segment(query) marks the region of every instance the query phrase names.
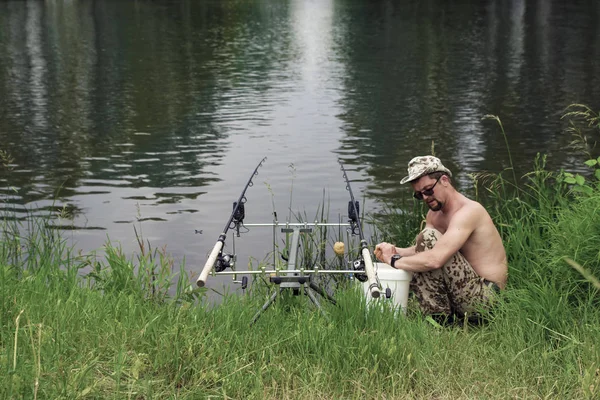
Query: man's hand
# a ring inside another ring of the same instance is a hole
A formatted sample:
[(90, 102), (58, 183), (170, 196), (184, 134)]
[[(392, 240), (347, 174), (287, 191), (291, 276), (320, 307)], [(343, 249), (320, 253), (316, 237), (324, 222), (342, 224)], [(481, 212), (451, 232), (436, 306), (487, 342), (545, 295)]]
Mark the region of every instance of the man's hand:
[(392, 244), (385, 242), (383, 242), (376, 245), (374, 252), (375, 257), (379, 260), (385, 263), (389, 264), (391, 260), (392, 255), (396, 254), (396, 247)]

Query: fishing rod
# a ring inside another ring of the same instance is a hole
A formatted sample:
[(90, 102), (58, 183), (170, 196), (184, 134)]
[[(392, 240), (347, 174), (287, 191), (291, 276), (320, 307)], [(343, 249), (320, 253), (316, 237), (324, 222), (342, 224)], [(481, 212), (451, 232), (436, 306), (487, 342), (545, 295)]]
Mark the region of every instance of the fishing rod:
[[(354, 266), (355, 270), (360, 270), (364, 269), (366, 273), (368, 282), (369, 290), (373, 298), (378, 298), (380, 295), (380, 290), (376, 274), (374, 268), (371, 255), (363, 233), (359, 215), (359, 203), (355, 199), (351, 187), (350, 182), (343, 164), (339, 159), (339, 161), (343, 175), (346, 182), (346, 188), (349, 192), (351, 201), (350, 199), (348, 206), (348, 216), (350, 220), (351, 228), (351, 233), (354, 235), (359, 235), (361, 247), (361, 252), (362, 258), (354, 262)], [(362, 281), (364, 280), (357, 275), (357, 278)]]
[(233, 203), (233, 210), (223, 231), (220, 235), (201, 273), (196, 282), (199, 287), (203, 287), (214, 265), (216, 272), (221, 272), (230, 265), (231, 256), (222, 254), (222, 250), (225, 242), (228, 230), (235, 228), (238, 238), (240, 234), (239, 230), (245, 216), (245, 209), (244, 205), (247, 200), (245, 196), (246, 190), (253, 185), (252, 179), (258, 174), (258, 170), (267, 159), (265, 156), (257, 165), (240, 195), (238, 201)]

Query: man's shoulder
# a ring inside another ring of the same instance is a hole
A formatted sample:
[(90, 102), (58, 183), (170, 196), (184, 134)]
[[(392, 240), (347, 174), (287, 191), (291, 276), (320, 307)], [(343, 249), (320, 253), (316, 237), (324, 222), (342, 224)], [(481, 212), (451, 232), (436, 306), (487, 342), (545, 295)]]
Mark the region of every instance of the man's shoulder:
[(486, 211), (484, 206), (482, 204), (475, 200), (471, 199), (463, 194), (459, 194), (459, 198), (460, 208), (469, 211)]
[(461, 202), (461, 206), (452, 217), (458, 217), (462, 219), (466, 218), (470, 219), (474, 218), (477, 219), (488, 215), (487, 211), (484, 206), (480, 203), (474, 200), (464, 197), (463, 201)]
[(474, 200), (465, 197), (467, 206), (474, 210), (487, 212), (484, 206), (480, 203)]

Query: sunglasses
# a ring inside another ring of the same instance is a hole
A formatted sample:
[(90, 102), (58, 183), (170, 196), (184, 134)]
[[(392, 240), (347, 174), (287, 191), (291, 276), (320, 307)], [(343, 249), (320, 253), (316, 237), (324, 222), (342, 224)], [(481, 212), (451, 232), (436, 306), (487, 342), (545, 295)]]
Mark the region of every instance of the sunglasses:
[(423, 200), (424, 196), (432, 196), (434, 193), (434, 188), (442, 176), (440, 176), (433, 185), (433, 186), (427, 189), (425, 189), (421, 191), (415, 191), (413, 195), (415, 199), (419, 200)]

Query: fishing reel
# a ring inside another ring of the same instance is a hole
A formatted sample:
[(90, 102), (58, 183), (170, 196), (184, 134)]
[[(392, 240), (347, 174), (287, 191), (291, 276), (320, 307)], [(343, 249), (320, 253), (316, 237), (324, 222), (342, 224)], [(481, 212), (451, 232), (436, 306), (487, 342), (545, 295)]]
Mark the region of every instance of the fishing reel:
[[(365, 271), (365, 265), (364, 260), (360, 259), (354, 261), (353, 266), (355, 271)], [(355, 273), (354, 275), (355, 279), (356, 279), (361, 282), (366, 282), (368, 279), (366, 273)], [(392, 293), (390, 288), (389, 287), (385, 289), (385, 298), (389, 299), (392, 297)]]
[(363, 259), (358, 259), (353, 262), (353, 266), (355, 271), (363, 271), (363, 273), (355, 273), (354, 275), (355, 279), (356, 279), (361, 282), (365, 282), (369, 279), (368, 278), (365, 272), (364, 274), (365, 268), (365, 263)]
[(217, 258), (214, 268), (216, 272), (221, 272), (225, 270), (226, 268), (230, 268), (233, 260), (233, 255), (231, 254), (220, 254)]

